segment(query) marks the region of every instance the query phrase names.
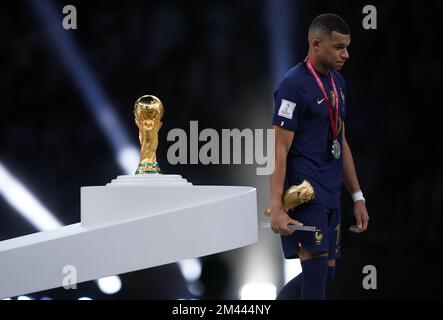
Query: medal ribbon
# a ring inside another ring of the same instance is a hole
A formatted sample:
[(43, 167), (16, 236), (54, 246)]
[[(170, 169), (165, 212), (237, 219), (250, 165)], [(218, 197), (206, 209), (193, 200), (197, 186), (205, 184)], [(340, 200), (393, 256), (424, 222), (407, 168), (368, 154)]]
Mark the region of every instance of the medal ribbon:
[(334, 95), (334, 100), (336, 108), (335, 109), (335, 113), (333, 116), (333, 108), (330, 100), (327, 94), (324, 86), (316, 71), (315, 71), (308, 57), (305, 62), (309, 70), (314, 77), (318, 85), (322, 92), (324, 97), (327, 104), (329, 117), (333, 138), (335, 140), (337, 140), (337, 136), (338, 134), (337, 129), (339, 108), (339, 103), (338, 94), (334, 80), (330, 71), (329, 76), (332, 83)]

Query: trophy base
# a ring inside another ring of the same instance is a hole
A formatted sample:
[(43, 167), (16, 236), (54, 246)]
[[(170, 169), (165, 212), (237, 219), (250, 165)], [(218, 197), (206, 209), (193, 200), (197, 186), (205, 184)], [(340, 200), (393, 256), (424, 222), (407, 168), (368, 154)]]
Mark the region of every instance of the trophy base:
[(144, 163), (140, 162), (137, 169), (135, 173), (135, 175), (152, 174), (161, 174), (161, 171), (159, 166), (158, 163)]

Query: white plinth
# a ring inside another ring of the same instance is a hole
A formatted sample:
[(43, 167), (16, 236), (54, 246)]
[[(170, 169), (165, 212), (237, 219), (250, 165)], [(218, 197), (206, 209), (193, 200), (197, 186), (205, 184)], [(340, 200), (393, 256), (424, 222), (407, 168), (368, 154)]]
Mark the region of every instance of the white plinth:
[(258, 240), (256, 190), (251, 187), (205, 186), (194, 186), (177, 175), (150, 175), (146, 176), (120, 176), (105, 186), (81, 188), (81, 223), (0, 242), (0, 299), (62, 286), (64, 277), (63, 268), (68, 265), (76, 266), (78, 282), (88, 281), (110, 275), (119, 274), (229, 250), (252, 244)]

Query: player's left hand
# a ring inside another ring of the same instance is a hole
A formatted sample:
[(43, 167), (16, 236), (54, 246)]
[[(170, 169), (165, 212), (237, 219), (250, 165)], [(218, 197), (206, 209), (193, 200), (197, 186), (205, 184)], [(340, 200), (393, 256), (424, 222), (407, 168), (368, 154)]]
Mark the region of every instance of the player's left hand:
[(354, 205), (354, 213), (356, 220), (356, 225), (349, 227), (349, 231), (356, 233), (360, 233), (366, 231), (368, 227), (369, 216), (365, 205), (365, 201), (357, 201)]

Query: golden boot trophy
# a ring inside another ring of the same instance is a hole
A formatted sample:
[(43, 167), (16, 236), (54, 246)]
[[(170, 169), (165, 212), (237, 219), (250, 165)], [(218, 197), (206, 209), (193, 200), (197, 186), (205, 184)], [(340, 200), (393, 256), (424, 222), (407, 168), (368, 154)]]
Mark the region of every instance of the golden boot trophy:
[[(315, 192), (311, 184), (307, 180), (303, 180), (302, 184), (292, 186), (284, 193), (283, 198), (283, 208), (286, 212), (290, 210), (295, 208), (300, 205), (308, 202), (315, 198)], [(268, 208), (265, 212), (266, 216), (270, 217), (270, 209)]]

